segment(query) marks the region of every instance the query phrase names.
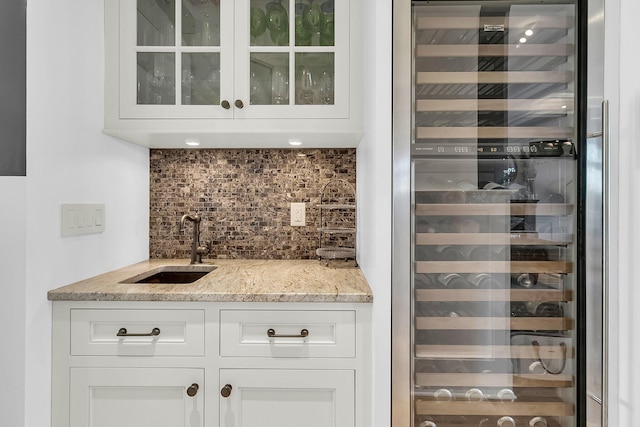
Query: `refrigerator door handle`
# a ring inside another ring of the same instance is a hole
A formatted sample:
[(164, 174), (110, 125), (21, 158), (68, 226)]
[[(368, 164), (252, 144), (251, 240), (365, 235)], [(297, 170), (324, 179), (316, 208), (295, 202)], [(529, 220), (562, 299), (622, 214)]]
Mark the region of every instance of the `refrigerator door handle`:
[(602, 311), (602, 393), (601, 395), (602, 413), (601, 427), (608, 427), (608, 352), (609, 304), (609, 251), (610, 179), (610, 158), (609, 153), (610, 137), (609, 104), (608, 100), (603, 100), (602, 105), (602, 169), (603, 179), (602, 186), (603, 190), (602, 199), (602, 228), (602, 264), (602, 302), (603, 306)]

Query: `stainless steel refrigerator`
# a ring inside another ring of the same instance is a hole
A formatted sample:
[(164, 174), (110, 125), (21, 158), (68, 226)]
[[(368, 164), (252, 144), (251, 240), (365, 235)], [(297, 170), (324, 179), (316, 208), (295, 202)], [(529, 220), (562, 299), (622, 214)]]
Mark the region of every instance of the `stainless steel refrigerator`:
[(603, 1), (396, 1), (394, 2), (393, 282), (392, 427), (497, 426), (504, 427), (597, 426), (606, 424), (606, 378), (603, 374), (603, 347), (606, 343), (606, 250), (607, 151), (606, 112), (602, 83)]

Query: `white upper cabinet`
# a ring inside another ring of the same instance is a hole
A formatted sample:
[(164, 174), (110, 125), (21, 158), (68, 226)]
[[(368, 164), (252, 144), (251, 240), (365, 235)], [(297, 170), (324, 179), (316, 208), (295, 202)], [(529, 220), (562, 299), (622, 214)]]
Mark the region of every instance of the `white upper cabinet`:
[(289, 141), (302, 141), (302, 147), (352, 147), (357, 145), (362, 132), (362, 45), (359, 0), (105, 0), (106, 67), (104, 132), (144, 146), (184, 148), (187, 141), (199, 142), (201, 147), (290, 147)]

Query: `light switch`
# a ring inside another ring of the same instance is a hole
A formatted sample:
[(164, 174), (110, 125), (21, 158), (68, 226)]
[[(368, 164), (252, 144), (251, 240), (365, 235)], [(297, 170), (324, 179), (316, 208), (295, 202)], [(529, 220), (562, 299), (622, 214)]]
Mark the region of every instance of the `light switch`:
[(79, 235), (100, 233), (104, 231), (104, 220), (105, 204), (61, 204), (61, 233), (62, 237), (78, 236)]

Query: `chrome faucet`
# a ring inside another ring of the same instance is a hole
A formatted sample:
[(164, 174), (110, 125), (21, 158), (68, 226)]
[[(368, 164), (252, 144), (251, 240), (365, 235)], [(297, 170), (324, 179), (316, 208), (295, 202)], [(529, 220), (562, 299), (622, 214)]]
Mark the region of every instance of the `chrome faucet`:
[(187, 214), (182, 216), (180, 221), (179, 232), (183, 232), (185, 225), (185, 221), (189, 221), (193, 222), (193, 233), (191, 251), (191, 257), (190, 264), (198, 264), (202, 263), (202, 255), (206, 255), (209, 251), (209, 249), (206, 245), (204, 246), (200, 245), (200, 223), (202, 218), (197, 211), (194, 216)]

